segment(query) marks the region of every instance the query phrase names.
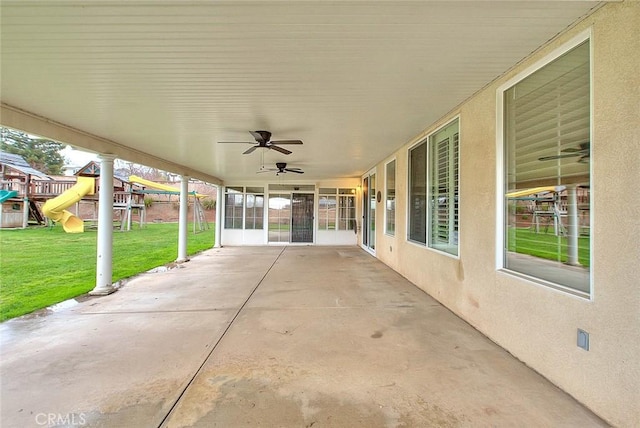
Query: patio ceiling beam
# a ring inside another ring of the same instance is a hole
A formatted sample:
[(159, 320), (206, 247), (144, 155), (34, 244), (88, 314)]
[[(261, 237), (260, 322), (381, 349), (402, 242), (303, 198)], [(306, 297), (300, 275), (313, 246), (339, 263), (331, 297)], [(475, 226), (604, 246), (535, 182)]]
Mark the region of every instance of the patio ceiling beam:
[(102, 154), (112, 154), (121, 159), (185, 176), (195, 178), (216, 185), (224, 185), (223, 180), (216, 177), (177, 163), (151, 155), (126, 145), (119, 143), (85, 132), (81, 130), (55, 121), (4, 103), (2, 103), (0, 113), (0, 123), (4, 126), (21, 130), (28, 133), (41, 136), (64, 143), (69, 144), (77, 148)]

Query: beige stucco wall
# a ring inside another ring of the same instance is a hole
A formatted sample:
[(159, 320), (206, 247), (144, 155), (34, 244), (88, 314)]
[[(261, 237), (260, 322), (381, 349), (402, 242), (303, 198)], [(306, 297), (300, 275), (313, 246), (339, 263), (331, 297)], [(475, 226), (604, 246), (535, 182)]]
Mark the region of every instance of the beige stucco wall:
[[(640, 422), (640, 275), (636, 269), (640, 264), (640, 28), (640, 1), (607, 4), (554, 40), (426, 130), (395, 153), (397, 197), (396, 237), (384, 235), (384, 203), (378, 204), (376, 256), (430, 294), (496, 342), (615, 426), (638, 426)], [(593, 290), (591, 299), (576, 297), (496, 271), (496, 90), (508, 80), (588, 28), (591, 32), (593, 90), (592, 179), (592, 260)], [(407, 179), (407, 148), (457, 116), (460, 118), (460, 258), (453, 258), (406, 241)], [(590, 350), (586, 351), (576, 346), (577, 327), (590, 332)], [(384, 166), (390, 156), (376, 165), (380, 187), (384, 182)]]

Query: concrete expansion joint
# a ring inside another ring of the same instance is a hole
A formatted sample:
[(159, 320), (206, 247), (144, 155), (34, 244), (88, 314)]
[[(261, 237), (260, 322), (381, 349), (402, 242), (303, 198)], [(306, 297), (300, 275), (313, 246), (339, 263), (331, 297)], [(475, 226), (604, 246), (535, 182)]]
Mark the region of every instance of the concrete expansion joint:
[[(209, 361), (221, 342), (225, 337), (241, 313), (257, 290), (264, 281), (267, 276), (276, 264), (284, 252), (286, 248), (285, 246), (268, 268), (265, 273), (248, 295), (242, 304), (237, 310), (213, 346), (191, 378), (186, 384), (175, 400), (158, 426), (159, 428), (167, 426), (167, 422), (180, 402), (181, 402), (187, 391), (194, 382), (197, 377), (203, 370), (208, 361)], [(290, 333), (287, 330), (284, 334)]]

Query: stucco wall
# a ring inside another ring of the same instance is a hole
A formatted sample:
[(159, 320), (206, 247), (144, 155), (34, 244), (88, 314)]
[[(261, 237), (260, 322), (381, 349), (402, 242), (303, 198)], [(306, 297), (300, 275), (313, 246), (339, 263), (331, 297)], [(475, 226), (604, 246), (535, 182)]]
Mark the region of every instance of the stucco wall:
[[(640, 175), (640, 1), (607, 4), (533, 54), (396, 152), (396, 237), (384, 235), (384, 204), (377, 204), (377, 257), (399, 272), (513, 354), (583, 403), (609, 422), (618, 426), (638, 426), (640, 419), (640, 281), (636, 268), (640, 260), (640, 199), (638, 195)], [(592, 103), (592, 261), (593, 288), (591, 299), (576, 297), (496, 271), (496, 90), (508, 80), (589, 28), (591, 32), (593, 94)], [(459, 260), (406, 241), (408, 148), (457, 116), (460, 120), (460, 254)], [(590, 332), (590, 350), (586, 351), (576, 346), (577, 327)], [(384, 164), (391, 158), (384, 158), (377, 166), (379, 184), (384, 182)]]

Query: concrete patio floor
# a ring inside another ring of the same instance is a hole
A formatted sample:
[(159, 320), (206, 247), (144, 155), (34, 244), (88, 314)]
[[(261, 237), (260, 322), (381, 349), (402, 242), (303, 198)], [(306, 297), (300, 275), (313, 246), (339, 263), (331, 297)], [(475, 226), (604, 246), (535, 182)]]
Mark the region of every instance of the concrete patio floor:
[(1, 427), (73, 426), (140, 427), (350, 427), (511, 426), (586, 427), (607, 425), (590, 411), (507, 353), (388, 267), (357, 247), (229, 247), (210, 250), (167, 272), (142, 274), (108, 297), (90, 298), (66, 309), (44, 315), (33, 315), (5, 322), (0, 327)]

